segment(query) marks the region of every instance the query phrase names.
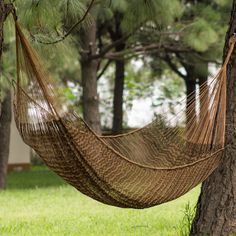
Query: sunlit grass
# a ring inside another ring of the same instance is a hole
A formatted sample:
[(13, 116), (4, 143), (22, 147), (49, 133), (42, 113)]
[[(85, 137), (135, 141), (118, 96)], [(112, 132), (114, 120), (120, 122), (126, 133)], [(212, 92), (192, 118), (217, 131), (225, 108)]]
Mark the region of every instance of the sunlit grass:
[(81, 194), (72, 187), (64, 183), (61, 179), (45, 168), (38, 168), (38, 167), (29, 172), (15, 173), (10, 173), (8, 181), (8, 190), (0, 192), (0, 235), (13, 236), (29, 236), (36, 235), (40, 236), (49, 235), (61, 235), (102, 236), (139, 236), (180, 235), (180, 230), (184, 213), (185, 206), (189, 203), (192, 208), (195, 204), (199, 193), (199, 188), (196, 188), (181, 198), (166, 204), (148, 209), (143, 210), (123, 209), (104, 205), (93, 200)]

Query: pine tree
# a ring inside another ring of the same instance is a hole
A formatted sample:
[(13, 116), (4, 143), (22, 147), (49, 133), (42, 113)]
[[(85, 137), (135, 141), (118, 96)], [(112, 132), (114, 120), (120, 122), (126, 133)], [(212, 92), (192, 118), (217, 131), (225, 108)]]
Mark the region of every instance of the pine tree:
[[(210, 62), (219, 64), (220, 58), (220, 48), (222, 48), (224, 37), (225, 27), (227, 20), (226, 14), (229, 4), (227, 0), (221, 1), (188, 1), (184, 2), (182, 15), (172, 24), (159, 30), (156, 24), (145, 28), (141, 33), (139, 37), (141, 42), (152, 42), (156, 39), (159, 43), (160, 41), (159, 50), (153, 53), (151, 57), (160, 64), (164, 61), (169, 67), (173, 71), (184, 80), (186, 87), (186, 95), (196, 97), (196, 86), (205, 83), (209, 74), (208, 69), (208, 65)], [(186, 107), (188, 110), (190, 99), (187, 99), (187, 105)], [(185, 73), (182, 72), (184, 68)]]
[(113, 0), (111, 3), (110, 8), (102, 9), (102, 14), (100, 13), (102, 17), (98, 18), (98, 25), (99, 44), (103, 46), (104, 37), (107, 37), (107, 31), (112, 44), (115, 44), (114, 51), (114, 55), (122, 54), (120, 57), (111, 57), (110, 61), (114, 61), (115, 65), (114, 84), (113, 114), (112, 132), (115, 134), (122, 132), (123, 122), (123, 96), (125, 80), (125, 64), (129, 63), (129, 60), (125, 59), (126, 51), (129, 52), (129, 48), (135, 46), (136, 42), (135, 33), (148, 23), (154, 22), (161, 27), (172, 23), (175, 19), (181, 15), (181, 6), (179, 0), (172, 1), (172, 4), (161, 1), (145, 1), (141, 0), (137, 1), (119, 1)]

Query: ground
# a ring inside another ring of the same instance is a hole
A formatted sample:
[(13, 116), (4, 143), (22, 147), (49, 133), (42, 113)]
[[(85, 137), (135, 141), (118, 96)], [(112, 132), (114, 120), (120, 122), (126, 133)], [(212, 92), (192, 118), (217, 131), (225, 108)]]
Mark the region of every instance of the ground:
[(188, 218), (191, 218), (192, 209), (196, 203), (199, 192), (199, 186), (184, 196), (174, 201), (159, 206), (144, 210), (122, 209), (105, 205), (97, 202), (81, 194), (72, 187), (64, 183), (61, 179), (51, 172), (45, 167), (34, 167), (31, 171), (18, 173), (14, 172), (9, 174), (7, 190), (0, 192), (0, 236), (42, 236), (52, 235), (60, 236), (62, 235), (69, 236), (147, 236), (184, 235), (189, 225)]

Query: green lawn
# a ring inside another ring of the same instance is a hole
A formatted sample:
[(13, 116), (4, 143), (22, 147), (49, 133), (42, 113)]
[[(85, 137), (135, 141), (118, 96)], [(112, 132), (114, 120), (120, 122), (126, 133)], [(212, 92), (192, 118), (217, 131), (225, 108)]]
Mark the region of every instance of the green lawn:
[(186, 214), (186, 207), (189, 203), (191, 209), (196, 203), (197, 197), (199, 193), (199, 188), (195, 189), (184, 196), (172, 202), (148, 209), (143, 210), (123, 209), (104, 205), (93, 200), (81, 194), (72, 187), (66, 184), (58, 177), (44, 167), (36, 167), (31, 171), (18, 173), (16, 172), (9, 174), (8, 183), (8, 190), (0, 192), (0, 235), (13, 236), (13, 235), (20, 236), (68, 235), (72, 236), (76, 235), (83, 236), (146, 236), (183, 235), (182, 231), (187, 229), (186, 225), (188, 221), (184, 217)]

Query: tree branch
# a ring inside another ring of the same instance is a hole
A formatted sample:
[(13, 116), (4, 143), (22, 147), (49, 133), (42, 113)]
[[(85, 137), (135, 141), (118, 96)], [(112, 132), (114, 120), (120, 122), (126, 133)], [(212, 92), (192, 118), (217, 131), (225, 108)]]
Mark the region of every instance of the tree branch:
[(175, 64), (173, 63), (169, 55), (167, 53), (165, 57), (163, 57), (163, 58), (167, 63), (170, 68), (178, 75), (184, 79), (186, 79), (186, 75), (185, 75), (179, 71)]
[(97, 79), (98, 81), (105, 72), (109, 66), (112, 61), (113, 60), (108, 60), (106, 64), (105, 65), (102, 70), (97, 77)]
[(132, 56), (137, 56), (137, 54), (148, 53), (150, 53), (154, 51), (155, 50), (169, 50), (172, 52), (183, 52), (188, 53), (193, 52), (188, 48), (181, 48), (173, 47), (173, 45), (166, 45), (155, 43), (156, 44), (151, 44), (146, 46), (142, 46), (132, 47), (124, 50), (120, 52), (114, 52), (105, 54), (103, 57), (104, 58), (115, 60), (120, 60), (124, 59), (125, 56), (129, 56), (130, 59)]
[(130, 34), (126, 35), (118, 40), (106, 46), (102, 49), (100, 53), (93, 55), (88, 56), (87, 60), (88, 59), (89, 60), (93, 60), (101, 58), (105, 56), (105, 54), (106, 54), (115, 47), (119, 45), (129, 38), (132, 34), (131, 32)]

